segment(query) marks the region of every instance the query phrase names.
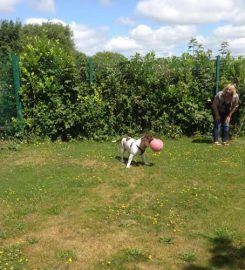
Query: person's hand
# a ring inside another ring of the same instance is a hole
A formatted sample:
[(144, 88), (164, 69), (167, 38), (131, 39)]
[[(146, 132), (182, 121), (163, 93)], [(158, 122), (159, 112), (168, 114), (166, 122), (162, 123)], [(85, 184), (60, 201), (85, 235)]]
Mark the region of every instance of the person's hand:
[(220, 123), (220, 119), (221, 121), (220, 116), (221, 115), (216, 115), (215, 118), (215, 122)]
[(225, 123), (228, 124), (230, 123), (231, 117), (229, 116), (227, 116), (225, 120)]

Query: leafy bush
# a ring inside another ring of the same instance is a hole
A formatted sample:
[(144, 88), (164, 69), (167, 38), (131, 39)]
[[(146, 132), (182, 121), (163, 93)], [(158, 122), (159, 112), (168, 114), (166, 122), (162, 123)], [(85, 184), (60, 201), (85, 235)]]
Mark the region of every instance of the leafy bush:
[[(69, 54), (60, 46), (58, 41), (48, 39), (44, 37), (32, 37), (29, 41), (21, 57), (22, 79), (22, 85), (21, 96), (24, 107), (24, 115), (28, 134), (32, 133), (38, 136), (47, 136), (53, 139), (61, 138), (65, 140), (77, 136), (96, 139), (107, 139), (111, 136), (118, 136), (124, 134), (132, 135), (149, 131), (174, 138), (184, 135), (203, 134), (210, 134), (212, 127), (212, 118), (210, 102), (215, 93), (215, 61), (211, 59), (210, 52), (202, 49), (196, 50), (194, 55), (183, 53), (181, 57), (161, 58), (156, 58), (154, 52), (149, 53), (143, 57), (137, 54), (128, 59), (119, 54), (106, 52), (97, 54), (92, 58), (94, 67), (93, 74), (89, 74), (88, 60), (84, 54)], [(221, 87), (229, 81), (237, 83), (241, 99), (241, 106), (234, 118), (236, 125), (234, 132), (241, 133), (244, 128), (244, 90), (245, 86), (244, 75), (244, 58), (234, 59), (227, 55), (222, 61), (222, 74)], [(93, 75), (93, 84), (89, 82), (89, 75)]]
[(77, 103), (79, 91), (79, 86), (75, 64), (73, 57), (67, 53), (64, 49), (60, 47), (58, 41), (49, 40), (45, 37), (39, 38), (35, 37), (29, 39), (29, 42), (26, 46), (24, 51), (21, 55), (21, 70), (22, 74), (21, 78), (22, 82), (21, 93), (21, 97), (24, 108), (24, 114), (26, 129), (28, 133), (33, 133), (39, 136), (48, 136), (54, 139), (61, 137), (64, 141), (70, 136), (76, 135), (75, 124), (79, 119), (77, 111)]

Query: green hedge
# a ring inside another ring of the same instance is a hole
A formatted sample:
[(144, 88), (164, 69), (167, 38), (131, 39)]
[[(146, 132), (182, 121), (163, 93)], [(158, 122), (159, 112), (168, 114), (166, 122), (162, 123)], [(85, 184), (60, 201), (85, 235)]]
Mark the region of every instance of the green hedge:
[[(77, 137), (103, 139), (124, 134), (142, 133), (146, 131), (156, 132), (163, 135), (173, 137), (198, 133), (205, 134), (210, 133), (212, 124), (210, 101), (213, 97), (215, 90), (215, 60), (211, 58), (209, 52), (200, 51), (194, 56), (184, 52), (180, 57), (156, 58), (153, 52), (143, 56), (136, 54), (128, 60), (120, 54), (102, 53), (93, 57), (94, 68), (93, 85), (89, 84), (89, 68), (88, 61), (85, 55), (77, 53), (72, 54), (65, 51), (58, 42), (36, 37), (30, 39), (21, 55), (21, 77), (22, 81), (21, 98), (24, 107), (25, 129), (26, 134), (45, 137), (49, 137), (54, 140), (58, 138), (66, 140), (70, 137)], [(234, 59), (228, 53), (221, 61), (221, 88), (228, 82), (236, 82), (240, 94), (241, 102), (239, 110), (235, 116), (236, 127), (233, 131), (241, 134), (244, 130), (245, 58)]]

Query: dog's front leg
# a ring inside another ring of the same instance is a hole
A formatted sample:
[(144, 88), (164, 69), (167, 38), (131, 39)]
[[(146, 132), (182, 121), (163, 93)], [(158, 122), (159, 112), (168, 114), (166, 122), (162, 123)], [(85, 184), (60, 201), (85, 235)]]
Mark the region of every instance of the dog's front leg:
[(149, 165), (149, 163), (147, 162), (144, 154), (141, 155), (142, 161), (145, 165)]
[(130, 168), (131, 163), (134, 155), (132, 154), (130, 154), (128, 158), (128, 160), (126, 168)]

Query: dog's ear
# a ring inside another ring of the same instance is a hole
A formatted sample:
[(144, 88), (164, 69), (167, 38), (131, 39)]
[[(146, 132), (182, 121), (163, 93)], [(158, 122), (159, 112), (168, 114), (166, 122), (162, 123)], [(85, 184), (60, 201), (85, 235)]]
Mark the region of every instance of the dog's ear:
[(143, 148), (144, 148), (148, 147), (150, 143), (153, 139), (154, 138), (150, 135), (145, 135), (144, 137), (143, 135), (140, 146)]
[(149, 135), (147, 135), (145, 136), (147, 140), (149, 143), (153, 140), (153, 136)]
[(144, 149), (149, 146), (149, 142), (147, 138), (145, 136), (141, 139), (140, 146), (143, 150)]

